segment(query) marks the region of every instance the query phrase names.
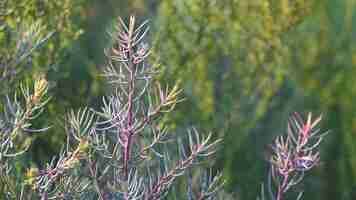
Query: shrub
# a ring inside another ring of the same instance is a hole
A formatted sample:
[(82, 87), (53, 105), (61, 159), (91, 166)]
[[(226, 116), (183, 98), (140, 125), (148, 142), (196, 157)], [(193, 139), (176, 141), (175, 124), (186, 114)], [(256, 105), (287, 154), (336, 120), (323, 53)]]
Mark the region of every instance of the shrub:
[[(97, 110), (85, 107), (76, 111), (72, 110), (66, 115), (65, 129), (67, 136), (66, 144), (60, 154), (44, 167), (30, 167), (23, 176), (18, 175), (23, 171), (16, 166), (17, 158), (26, 152), (31, 142), (31, 134), (44, 132), (50, 128), (35, 128), (32, 122), (43, 112), (45, 106), (50, 99), (47, 94), (49, 84), (43, 75), (37, 76), (32, 87), (21, 86), (22, 98), (6, 96), (0, 121), (0, 183), (1, 191), (7, 199), (30, 199), (34, 198), (49, 199), (137, 199), (152, 200), (169, 198), (176, 199), (228, 199), (228, 197), (218, 193), (224, 182), (220, 174), (204, 165), (216, 151), (221, 139), (214, 140), (211, 133), (204, 137), (195, 128), (189, 129), (186, 136), (172, 134), (165, 124), (163, 117), (173, 111), (176, 105), (184, 99), (180, 95), (182, 91), (177, 84), (172, 87), (163, 86), (155, 79), (160, 69), (147, 61), (151, 51), (145, 41), (145, 37), (149, 29), (147, 21), (137, 26), (134, 17), (130, 17), (128, 25), (120, 19), (116, 31), (110, 34), (114, 42), (111, 48), (106, 51), (107, 62), (103, 75), (109, 84), (110, 92), (103, 100), (101, 110)], [(311, 113), (305, 121), (295, 112), (288, 124), (288, 135), (276, 137), (272, 147), (272, 153), (269, 159), (270, 169), (267, 186), (270, 200), (285, 200), (285, 193), (295, 185), (302, 181), (305, 173), (319, 163), (318, 148), (325, 134), (320, 134), (317, 126), (322, 117), (312, 120)], [(258, 199), (267, 199), (263, 186), (262, 193)], [(301, 199), (303, 193), (299, 193), (296, 199)], [(179, 181), (185, 182), (183, 190)], [(196, 173), (201, 173), (198, 179)]]
[[(272, 149), (272, 153), (269, 159), (270, 167), (268, 178), (268, 190), (271, 200), (281, 200), (285, 198), (287, 192), (302, 181), (306, 172), (310, 170), (318, 164), (320, 159), (319, 146), (327, 132), (321, 134), (318, 125), (321, 120), (321, 116), (312, 121), (312, 115), (310, 112), (305, 122), (298, 113), (294, 113), (288, 123), (287, 136), (278, 136), (274, 141), (271, 147)], [(263, 200), (267, 197), (264, 192), (264, 188), (262, 186), (262, 194), (259, 199)], [(299, 192), (297, 196), (297, 200), (302, 199), (303, 192)]]
[[(161, 121), (162, 117), (172, 111), (178, 102), (184, 100), (180, 97), (181, 89), (176, 85), (172, 87), (162, 86), (154, 79), (158, 72), (154, 65), (149, 65), (147, 61), (150, 51), (144, 39), (148, 30), (147, 21), (137, 27), (134, 17), (130, 17), (129, 25), (125, 24), (121, 19), (116, 32), (110, 34), (115, 41), (112, 48), (105, 52), (108, 60), (103, 74), (112, 88), (112, 93), (103, 98), (103, 106), (100, 112), (86, 107), (77, 111), (70, 111), (66, 118), (67, 144), (63, 151), (44, 168), (33, 167), (27, 170), (24, 183), (32, 189), (42, 199), (74, 198), (95, 199), (145, 199), (150, 200), (163, 198), (171, 188), (177, 178), (183, 175), (195, 165), (214, 153), (220, 140), (213, 140), (211, 133), (206, 137), (201, 136), (195, 129), (190, 130), (187, 135), (188, 145), (182, 142), (178, 145), (179, 159), (169, 154), (169, 150), (165, 150), (174, 137), (170, 134)], [(7, 112), (10, 116), (2, 126), (2, 175), (6, 180), (10, 179), (10, 163), (8, 157), (17, 156), (26, 151), (28, 145), (22, 150), (15, 152), (13, 143), (20, 137), (26, 137), (27, 132), (41, 132), (46, 129), (31, 129), (31, 120), (39, 115), (43, 110), (43, 106), (49, 101), (44, 99), (47, 89), (47, 82), (43, 77), (35, 81), (33, 90), (23, 88), (24, 103), (19, 103), (15, 98), (13, 104), (9, 99)], [(198, 192), (189, 192), (191, 196), (197, 195), (200, 199), (214, 197), (221, 175), (215, 178), (211, 177), (205, 181), (205, 187)], [(4, 181), (4, 190), (11, 191), (6, 194), (10, 197), (16, 197), (24, 195), (25, 187), (20, 188), (20, 193), (15, 185)]]

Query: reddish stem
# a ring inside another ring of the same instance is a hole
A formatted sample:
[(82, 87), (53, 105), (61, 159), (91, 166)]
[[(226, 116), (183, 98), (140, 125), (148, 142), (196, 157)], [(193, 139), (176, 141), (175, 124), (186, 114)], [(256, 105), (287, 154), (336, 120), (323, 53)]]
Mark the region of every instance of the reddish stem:
[[(130, 72), (128, 83), (128, 103), (127, 120), (126, 131), (123, 132), (124, 143), (123, 156), (123, 167), (124, 181), (128, 181), (129, 168), (128, 165), (130, 159), (131, 147), (133, 132), (132, 126), (133, 124), (133, 98), (135, 87), (135, 79), (134, 75), (135, 69), (135, 65), (133, 62), (134, 57), (133, 56), (133, 52), (131, 41), (132, 43), (131, 39), (133, 35), (135, 22), (133, 17), (131, 17), (129, 26), (128, 39), (129, 40), (128, 45), (128, 52), (129, 64), (128, 62)], [(127, 198), (128, 200), (128, 194), (129, 193), (125, 192), (124, 196), (126, 200)]]
[(283, 176), (283, 180), (282, 185), (279, 185), (278, 188), (277, 199), (275, 200), (282, 200), (282, 196), (284, 192), (285, 188), (287, 185), (289, 176), (287, 175), (289, 174), (287, 174)]
[(132, 134), (133, 112), (132, 108), (133, 106), (133, 95), (134, 91), (133, 74), (134, 73), (130, 72), (129, 88), (128, 105), (128, 111), (126, 131), (124, 132), (123, 133), (123, 137), (125, 138), (124, 142), (123, 158), (124, 164), (123, 169), (124, 167), (124, 180), (127, 180), (128, 178), (128, 163), (130, 159), (131, 146), (132, 140)]

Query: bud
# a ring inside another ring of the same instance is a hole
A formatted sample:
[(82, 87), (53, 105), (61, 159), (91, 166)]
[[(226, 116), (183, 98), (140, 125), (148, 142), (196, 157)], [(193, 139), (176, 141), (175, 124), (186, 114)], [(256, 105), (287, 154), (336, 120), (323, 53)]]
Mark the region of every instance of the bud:
[(72, 157), (69, 158), (71, 159), (66, 160), (63, 165), (63, 169), (72, 169), (79, 165), (80, 161), (79, 163), (79, 158), (74, 156)]
[(35, 184), (36, 178), (39, 172), (38, 168), (32, 167), (29, 169), (27, 169), (25, 176), (25, 184), (35, 187)]
[(89, 144), (88, 140), (84, 139), (81, 139), (81, 140), (77, 148), (78, 149), (80, 153), (87, 153), (87, 152), (89, 148)]
[(42, 97), (46, 92), (48, 88), (48, 82), (45, 78), (43, 74), (42, 74), (37, 78), (36, 78), (34, 86), (34, 94), (32, 98), (33, 103), (36, 104), (39, 102)]

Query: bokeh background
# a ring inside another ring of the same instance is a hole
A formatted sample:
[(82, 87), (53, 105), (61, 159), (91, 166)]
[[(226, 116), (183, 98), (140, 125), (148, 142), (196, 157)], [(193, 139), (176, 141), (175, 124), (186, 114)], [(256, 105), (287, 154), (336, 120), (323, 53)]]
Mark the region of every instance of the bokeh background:
[[(285, 133), (288, 116), (295, 111), (303, 113), (312, 112), (316, 115), (323, 114), (322, 130), (332, 130), (323, 143), (321, 164), (306, 177), (301, 189), (305, 190), (304, 199), (318, 199), (329, 200), (342, 199), (349, 200), (356, 199), (356, 13), (356, 0), (159, 0), (56, 0), (10, 0), (5, 3), (10, 12), (5, 19), (13, 29), (39, 21), (47, 32), (55, 31), (54, 35), (34, 56), (31, 61), (32, 67), (24, 69), (19, 79), (29, 79), (38, 72), (46, 73), (50, 82), (53, 99), (49, 106), (49, 112), (38, 123), (49, 123), (55, 125), (46, 135), (38, 135), (29, 153), (23, 159), (25, 163), (32, 159), (37, 165), (42, 165), (59, 152), (65, 139), (62, 116), (69, 110), (89, 105), (97, 109), (107, 86), (100, 75), (105, 60), (104, 49), (111, 43), (108, 33), (121, 15), (125, 20), (132, 13), (141, 21), (149, 18), (151, 26), (149, 37), (153, 51), (152, 58), (154, 62), (160, 61), (162, 71), (160, 78), (162, 82), (171, 83), (179, 82), (183, 88), (186, 101), (177, 106), (176, 111), (165, 120), (172, 130), (180, 132), (193, 125), (203, 132), (213, 131), (216, 137), (224, 137), (224, 142), (217, 156), (216, 168), (222, 171), (227, 182), (225, 190), (236, 199), (255, 199), (260, 189), (260, 185), (266, 178), (268, 165), (265, 156), (269, 144), (276, 135)], [(10, 34), (2, 31), (0, 50), (2, 55), (9, 54), (13, 45), (8, 38)], [(1, 85), (3, 92), (9, 89)]]

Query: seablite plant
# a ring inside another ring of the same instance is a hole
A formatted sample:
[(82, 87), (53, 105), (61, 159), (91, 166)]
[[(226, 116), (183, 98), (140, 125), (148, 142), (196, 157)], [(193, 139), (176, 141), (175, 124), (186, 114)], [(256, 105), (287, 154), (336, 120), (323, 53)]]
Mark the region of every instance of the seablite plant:
[[(327, 132), (321, 133), (318, 125), (322, 118), (320, 116), (313, 120), (312, 119), (312, 115), (310, 112), (305, 121), (298, 113), (294, 113), (289, 120), (288, 124), (287, 135), (285, 136), (278, 136), (274, 141), (272, 145), (272, 154), (269, 159), (270, 165), (270, 170), (268, 179), (268, 190), (271, 200), (281, 200), (285, 199), (286, 193), (303, 180), (305, 173), (309, 171), (318, 164), (320, 159), (319, 146)], [(303, 192), (299, 192), (296, 199), (302, 199)], [(260, 199), (264, 200), (265, 196), (263, 186), (262, 188), (262, 194)]]
[(31, 134), (39, 133), (46, 131), (50, 127), (40, 128), (34, 128), (32, 122), (35, 119), (44, 111), (44, 107), (50, 99), (46, 95), (48, 88), (48, 84), (46, 80), (43, 76), (40, 76), (35, 80), (33, 88), (32, 87), (21, 85), (22, 98), (19, 98), (16, 94), (13, 98), (6, 96), (2, 114), (0, 118), (0, 181), (1, 191), (5, 196), (10, 197), (18, 195), (16, 189), (20, 180), (18, 180), (13, 170), (15, 158), (25, 153), (31, 145)]
[[(144, 39), (149, 28), (147, 22), (137, 25), (134, 17), (131, 17), (127, 26), (120, 18), (116, 31), (110, 34), (114, 42), (112, 48), (106, 51), (107, 63), (103, 75), (109, 83), (112, 90), (111, 94), (103, 98), (103, 107), (98, 111), (86, 107), (76, 111), (72, 111), (67, 115), (66, 131), (68, 136), (67, 145), (60, 155), (43, 168), (29, 168), (25, 182), (42, 199), (68, 199), (72, 198), (87, 199), (119, 199), (132, 200), (137, 199), (148, 200), (165, 199), (168, 193), (175, 191), (175, 182), (180, 177), (188, 177), (187, 182), (193, 183), (189, 176), (192, 168), (213, 154), (220, 140), (213, 140), (212, 135), (204, 137), (195, 129), (189, 130), (186, 136), (179, 136), (178, 150), (179, 158), (175, 158), (167, 149), (168, 145), (172, 148), (176, 137), (172, 135), (161, 120), (163, 116), (172, 111), (179, 102), (183, 100), (180, 96), (182, 90), (176, 85), (172, 87), (163, 86), (154, 79), (159, 71), (147, 62), (150, 50)], [(191, 183), (186, 191), (191, 199), (214, 199), (216, 194), (222, 183), (221, 176), (211, 172), (202, 184), (199, 190), (192, 189)]]

